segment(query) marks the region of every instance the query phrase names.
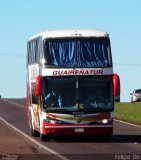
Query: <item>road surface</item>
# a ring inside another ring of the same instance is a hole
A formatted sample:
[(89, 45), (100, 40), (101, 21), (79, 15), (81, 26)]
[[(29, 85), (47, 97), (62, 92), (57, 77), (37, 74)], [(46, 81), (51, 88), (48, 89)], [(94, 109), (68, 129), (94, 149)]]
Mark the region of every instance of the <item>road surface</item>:
[[(135, 126), (117, 121), (115, 119), (114, 124), (114, 133), (111, 139), (107, 142), (100, 139), (96, 137), (90, 138), (84, 138), (80, 137), (79, 139), (74, 137), (74, 138), (69, 137), (55, 138), (48, 142), (41, 142), (41, 141), (38, 137), (33, 139), (50, 149), (71, 160), (80, 159), (103, 159), (120, 159), (124, 158), (129, 159), (139, 159), (141, 160), (141, 127)], [(14, 126), (26, 134), (29, 135), (29, 129), (27, 125), (25, 107), (21, 106), (25, 106), (25, 100), (19, 100), (13, 99), (11, 100), (17, 103), (21, 105), (20, 106), (1, 99), (0, 102), (0, 117), (1, 117)], [(27, 152), (28, 153), (30, 149)]]

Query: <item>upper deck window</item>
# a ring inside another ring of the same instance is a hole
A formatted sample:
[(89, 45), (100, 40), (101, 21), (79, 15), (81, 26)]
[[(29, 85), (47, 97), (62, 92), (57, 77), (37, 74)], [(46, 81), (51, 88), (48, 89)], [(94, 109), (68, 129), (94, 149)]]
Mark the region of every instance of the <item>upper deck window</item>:
[(78, 68), (80, 67), (84, 68), (91, 67), (111, 67), (112, 65), (111, 51), (110, 47), (110, 43), (109, 38), (63, 38), (61, 39), (48, 39), (44, 40), (44, 55), (46, 63), (46, 65), (52, 66), (63, 67), (74, 67)]

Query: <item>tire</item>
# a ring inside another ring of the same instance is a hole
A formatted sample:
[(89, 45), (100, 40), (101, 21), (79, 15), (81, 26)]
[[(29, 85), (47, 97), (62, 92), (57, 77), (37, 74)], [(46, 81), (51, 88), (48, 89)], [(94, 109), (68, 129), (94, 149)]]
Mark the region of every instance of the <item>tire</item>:
[(31, 113), (30, 115), (30, 121), (29, 119), (30, 123), (29, 121), (30, 128), (30, 132), (31, 136), (35, 137), (39, 137), (40, 136), (39, 132), (33, 129), (32, 118), (31, 117)]
[(41, 133), (40, 132), (40, 137), (41, 141), (49, 141), (51, 139), (50, 136), (45, 135)]
[(133, 98), (131, 98), (131, 103), (134, 103)]
[[(41, 141), (48, 141), (52, 138), (50, 136), (46, 135), (43, 134), (41, 130), (42, 130), (41, 127), (43, 125), (40, 124), (40, 134), (39, 132)], [(40, 123), (41, 123), (41, 121), (39, 119)]]
[(135, 101), (131, 101), (131, 103), (135, 103)]
[(110, 142), (112, 138), (112, 135), (104, 135), (106, 136), (102, 139), (106, 142)]
[(41, 127), (40, 129), (40, 137), (41, 141), (48, 141), (52, 138), (49, 137), (51, 136), (45, 135), (41, 132)]
[(115, 100), (115, 102), (120, 102), (120, 99), (116, 99), (118, 100)]

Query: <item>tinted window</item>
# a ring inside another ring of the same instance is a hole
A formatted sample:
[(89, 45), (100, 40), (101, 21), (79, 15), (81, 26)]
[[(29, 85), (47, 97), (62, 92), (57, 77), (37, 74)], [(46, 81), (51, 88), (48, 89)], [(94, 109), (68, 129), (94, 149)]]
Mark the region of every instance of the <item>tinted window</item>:
[(42, 90), (43, 104), (44, 109), (51, 110), (61, 110), (63, 109), (67, 111), (78, 111), (76, 110), (91, 111), (97, 112), (100, 110), (104, 111), (108, 111), (113, 109), (113, 97), (112, 78), (110, 77), (83, 77), (79, 76), (81, 77), (56, 77), (44, 78), (43, 82), (43, 86)]
[(28, 58), (27, 56), (28, 60), (27, 59), (28, 64), (29, 64), (38, 62), (39, 58), (39, 39), (34, 39), (36, 40), (30, 40), (32, 41), (28, 42), (27, 47), (27, 52)]
[(70, 39), (57, 39), (45, 40), (44, 43), (44, 52), (47, 65), (52, 65), (60, 67), (108, 67), (112, 66), (112, 62), (110, 46), (110, 42), (108, 38), (81, 38), (77, 39), (72, 38)]
[(135, 93), (141, 93), (141, 90), (136, 90)]

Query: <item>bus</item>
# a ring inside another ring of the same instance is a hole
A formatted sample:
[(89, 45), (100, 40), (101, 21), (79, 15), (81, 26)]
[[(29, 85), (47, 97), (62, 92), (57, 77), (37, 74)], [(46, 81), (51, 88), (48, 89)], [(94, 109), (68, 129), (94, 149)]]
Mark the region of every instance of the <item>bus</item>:
[(114, 101), (116, 102), (120, 102), (120, 78), (116, 72), (113, 76), (113, 82), (114, 96)]
[(112, 57), (109, 34), (107, 32), (100, 30), (83, 30), (79, 29), (75, 30), (47, 30), (31, 37), (27, 43), (27, 66), (26, 64), (27, 72), (26, 80), (27, 90), (26, 106), (27, 114), (31, 135), (40, 137), (42, 141), (50, 140), (51, 137), (56, 136), (86, 136), (103, 135), (107, 137), (113, 133), (113, 115), (114, 107), (113, 84), (113, 70)]

